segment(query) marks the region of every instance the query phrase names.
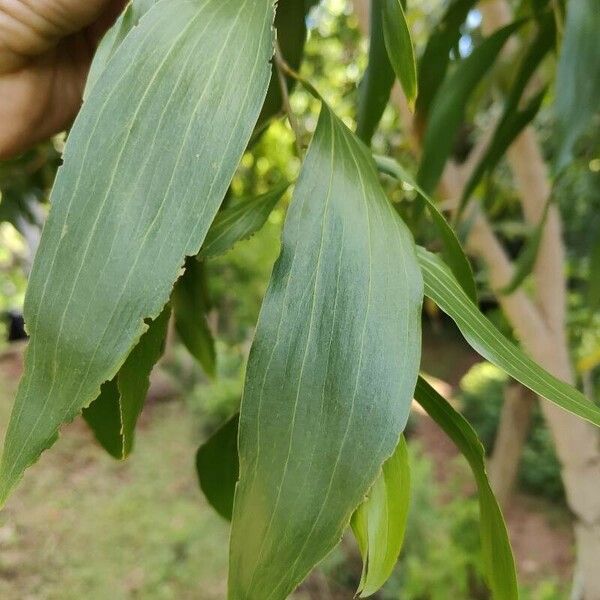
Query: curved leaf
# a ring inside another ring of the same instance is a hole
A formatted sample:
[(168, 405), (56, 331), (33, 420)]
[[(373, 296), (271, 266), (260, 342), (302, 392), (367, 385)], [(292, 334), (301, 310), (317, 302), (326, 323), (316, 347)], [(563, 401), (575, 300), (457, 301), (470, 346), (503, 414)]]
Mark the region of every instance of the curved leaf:
[(417, 79), (416, 64), (411, 36), (401, 0), (381, 0), (383, 12), (383, 25), (384, 39), (390, 62), (407, 98), (409, 105), (413, 105), (417, 95)]
[(506, 528), (501, 511), (490, 486), (486, 471), (484, 449), (475, 432), (466, 420), (430, 385), (420, 376), (415, 391), (415, 399), (449, 436), (467, 460), (473, 472), (478, 490), (480, 514), (480, 533), (485, 575), (495, 600), (518, 600), (519, 596), (514, 560)]
[(207, 281), (204, 267), (195, 257), (191, 257), (186, 260), (185, 273), (176, 283), (171, 297), (175, 321), (175, 327), (180, 339), (190, 353), (198, 362), (209, 377), (214, 377), (216, 372), (216, 354), (213, 336), (208, 326), (207, 319), (210, 304), (207, 291)]
[(152, 322), (119, 371), (115, 378), (103, 385), (99, 396), (89, 407), (83, 410), (83, 416), (99, 442), (109, 454), (118, 459), (124, 459), (132, 452), (136, 424), (143, 407), (149, 389), (151, 371), (164, 352), (164, 346), (171, 310), (168, 304), (159, 317)]
[(406, 182), (416, 190), (426, 202), (429, 212), (443, 243), (443, 254), (446, 261), (465, 292), (473, 302), (477, 302), (477, 290), (471, 265), (460, 243), (456, 234), (434, 202), (399, 163), (385, 156), (374, 156), (375, 161), (380, 171), (400, 181)]
[(101, 384), (113, 378), (144, 330), (144, 320), (160, 315), (186, 257), (198, 253), (247, 144), (263, 102), (269, 79), (272, 50), (273, 0), (163, 0), (154, 6), (123, 41), (90, 93), (71, 132), (52, 196), (52, 207), (29, 284), (24, 313), (31, 337), (25, 368), (5, 442), (0, 479), (1, 502), (27, 469), (56, 439), (60, 425), (71, 420), (98, 396)]
[(232, 514), (235, 488), (239, 473), (239, 464), (237, 446), (239, 415), (235, 415), (211, 436), (199, 449), (196, 456), (196, 469), (199, 480), (200, 486), (211, 506), (225, 519), (231, 520)]
[(240, 417), (240, 479), (236, 491), (231, 538), (229, 596), (232, 600), (283, 600), (340, 539), (354, 511), (373, 484), (384, 461), (392, 454), (407, 420), (420, 358), (421, 279), (410, 234), (388, 202), (367, 148), (324, 106), (286, 219), (282, 249), (265, 298), (250, 355)]
[(391, 94), (395, 79), (395, 74), (389, 59), (384, 39), (383, 28), (383, 19), (382, 0), (372, 0), (370, 15), (370, 37), (368, 65), (358, 90), (357, 123), (356, 134), (369, 146), (373, 136), (380, 122)]
[(505, 371), (512, 377), (536, 393), (566, 410), (600, 427), (600, 410), (576, 389), (551, 375), (501, 334), (470, 300), (456, 280), (447, 266), (435, 255), (418, 246), (417, 254), (424, 278), (425, 294), (455, 321), (468, 343), (483, 357)]
[(232, 206), (220, 212), (213, 223), (207, 235), (199, 256), (203, 258), (211, 258), (223, 254), (233, 247), (237, 242), (249, 238), (262, 228), (277, 203), (289, 187), (287, 182), (262, 195), (238, 201)]
[(407, 446), (404, 436), (401, 436), (400, 441), (392, 457), (385, 462), (380, 475), (373, 485), (365, 502), (358, 507), (353, 516), (351, 523), (363, 560), (363, 570), (358, 591), (361, 597), (370, 596), (380, 589), (389, 578), (396, 564), (402, 548), (408, 516), (410, 497), (410, 469)]
[(451, 153), (457, 132), (464, 117), (467, 102), (479, 83), (492, 66), (506, 41), (525, 21), (516, 21), (497, 31), (484, 40), (471, 54), (457, 65), (449, 77), (445, 79), (436, 96), (430, 111), (423, 143), (423, 152), (417, 180), (423, 189), (430, 194), (435, 189), (443, 170), (445, 164)]

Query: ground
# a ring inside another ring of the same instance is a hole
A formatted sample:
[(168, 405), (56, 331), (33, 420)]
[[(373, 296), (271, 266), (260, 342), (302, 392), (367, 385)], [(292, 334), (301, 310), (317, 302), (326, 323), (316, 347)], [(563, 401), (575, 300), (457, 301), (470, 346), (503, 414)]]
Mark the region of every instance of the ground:
[[(28, 471), (21, 485), (0, 515), (0, 596), (1, 600), (128, 600), (139, 598), (146, 600), (215, 600), (225, 598), (228, 525), (207, 506), (196, 484), (193, 460), (200, 436), (183, 401), (152, 402), (144, 413), (134, 455), (123, 464), (112, 460), (94, 443), (82, 420), (67, 426), (53, 450), (44, 454), (39, 464)], [(569, 580), (572, 562), (572, 543), (565, 511), (525, 496), (517, 496), (507, 514), (521, 578), (532, 582), (551, 574)], [(446, 334), (438, 338), (433, 331), (426, 338), (426, 370), (447, 381), (450, 391), (476, 357)], [(457, 452), (429, 419), (422, 417), (417, 420), (416, 436), (434, 463), (440, 480)], [(6, 426), (20, 368), (20, 352), (0, 359), (0, 434)], [(327, 585), (318, 574), (310, 580), (298, 598), (319, 600), (351, 598), (351, 594), (323, 592)], [(449, 353), (448, 344), (457, 344)]]

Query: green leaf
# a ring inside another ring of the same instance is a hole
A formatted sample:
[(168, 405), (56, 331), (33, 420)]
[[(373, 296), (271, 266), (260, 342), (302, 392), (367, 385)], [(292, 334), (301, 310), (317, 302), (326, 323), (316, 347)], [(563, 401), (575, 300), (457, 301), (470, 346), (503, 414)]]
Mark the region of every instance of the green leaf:
[(351, 523), (363, 560), (363, 570), (358, 591), (362, 597), (370, 596), (380, 589), (391, 575), (400, 554), (404, 538), (409, 510), (410, 492), (410, 468), (405, 437), (401, 436), (400, 441), (392, 457), (384, 463), (381, 473), (373, 485), (365, 502), (358, 507), (353, 516)]
[(539, 223), (538, 223), (528, 239), (515, 264), (515, 270), (509, 283), (498, 291), (500, 294), (507, 295), (511, 294), (519, 288), (534, 268), (537, 258), (540, 246), (545, 230), (551, 199), (549, 199), (546, 204), (545, 208)]
[(417, 95), (417, 79), (416, 64), (411, 36), (401, 0), (381, 0), (383, 12), (383, 28), (385, 45), (387, 49), (390, 62), (407, 98), (409, 105), (413, 105)]
[(420, 358), (421, 279), (410, 234), (387, 200), (368, 149), (324, 106), (286, 219), (281, 254), (275, 266), (261, 312), (248, 365), (240, 419), (240, 478), (235, 497), (230, 556), (230, 599), (283, 600), (307, 574), (339, 541), (352, 515), (376, 479), (384, 461), (393, 454), (407, 419)]
[(567, 5), (567, 16), (563, 44), (559, 60), (556, 85), (556, 104), (558, 149), (557, 160), (557, 169), (563, 168), (572, 158), (573, 146), (589, 125), (593, 116), (599, 113), (600, 83), (600, 53), (598, 49), (598, 33), (600, 29), (600, 12), (597, 0), (571, 0)]
[(447, 266), (436, 256), (423, 248), (417, 247), (417, 254), (424, 278), (425, 294), (455, 321), (468, 343), (483, 357), (505, 371), (512, 377), (536, 393), (566, 410), (600, 427), (600, 410), (576, 389), (551, 375), (502, 335), (471, 301), (462, 289)]
[(225, 519), (231, 520), (232, 514), (235, 488), (239, 472), (239, 464), (237, 446), (239, 416), (235, 415), (211, 436), (199, 449), (196, 456), (196, 468), (200, 486), (211, 506)]
[(489, 483), (486, 472), (484, 449), (475, 432), (466, 420), (430, 385), (420, 376), (415, 391), (415, 399), (449, 436), (467, 460), (473, 472), (478, 490), (480, 514), (480, 533), (482, 548), (484, 572), (495, 600), (518, 600), (519, 596), (514, 560), (505, 524), (499, 507)]
[(103, 385), (99, 396), (88, 408), (83, 409), (83, 416), (100, 444), (116, 459), (124, 459), (132, 452), (136, 424), (143, 407), (150, 384), (150, 373), (164, 352), (164, 346), (171, 310), (168, 304), (159, 317), (149, 324), (148, 329), (142, 336), (115, 377)]
[(382, 3), (387, 0), (372, 0), (370, 16), (370, 37), (368, 65), (358, 90), (357, 123), (356, 134), (369, 146), (373, 136), (380, 122), (389, 100), (395, 79), (395, 74), (389, 59), (384, 40), (383, 27), (383, 14)]
[(443, 171), (445, 164), (451, 153), (458, 130), (463, 120), (467, 104), (476, 87), (491, 68), (508, 38), (521, 26), (524, 21), (517, 21), (506, 26), (488, 37), (466, 58), (458, 64), (450, 75), (445, 79), (438, 92), (431, 108), (423, 142), (423, 152), (417, 180), (423, 189), (430, 194), (435, 188)]
[(204, 265), (193, 257), (186, 259), (185, 273), (175, 284), (171, 298), (175, 320), (175, 327), (180, 339), (193, 357), (197, 360), (208, 376), (214, 377), (216, 373), (216, 354), (213, 336), (208, 326), (207, 320), (210, 304), (207, 292), (207, 283)]
[(436, 228), (441, 238), (443, 245), (443, 256), (465, 292), (473, 302), (477, 302), (477, 290), (471, 265), (454, 231), (429, 195), (417, 184), (409, 173), (396, 161), (384, 156), (374, 156), (375, 161), (380, 171), (398, 180), (406, 183), (413, 187), (424, 199)]
[(469, 12), (476, 3), (476, 0), (455, 0), (450, 3), (440, 22), (430, 36), (425, 49), (418, 65), (418, 73), (419, 91), (416, 103), (417, 120), (421, 124), (425, 122), (434, 99), (446, 75), (450, 61), (450, 52), (457, 45), (461, 35), (460, 28), (465, 21)]
[(249, 238), (262, 228), (276, 205), (290, 185), (286, 183), (260, 196), (241, 200), (237, 202), (232, 206), (220, 212), (210, 228), (199, 256), (205, 258), (211, 258), (223, 254), (233, 247), (237, 242)]
[(272, 50), (273, 0), (164, 0), (155, 5), (123, 41), (94, 86), (71, 131), (61, 168), (52, 195), (52, 206), (29, 284), (24, 313), (31, 336), (25, 368), (5, 442), (0, 478), (0, 501), (4, 501), (23, 473), (56, 440), (59, 427), (76, 416), (98, 396), (101, 384), (113, 378), (144, 331), (144, 320), (158, 317), (167, 301), (186, 257), (198, 254), (249, 139), (265, 97), (269, 79)]
[(521, 133), (533, 120), (538, 113), (546, 93), (545, 88), (530, 100), (527, 106), (523, 109), (506, 114), (506, 118), (501, 121), (496, 129), (488, 147), (475, 168), (464, 188), (457, 212), (457, 218), (462, 214), (471, 195), (486, 173), (492, 173), (502, 158), (515, 140)]
[(600, 237), (597, 237), (592, 247), (592, 250), (590, 254), (588, 274), (588, 285), (587, 296), (590, 310), (593, 313), (600, 310), (600, 278), (597, 273), (600, 273)]

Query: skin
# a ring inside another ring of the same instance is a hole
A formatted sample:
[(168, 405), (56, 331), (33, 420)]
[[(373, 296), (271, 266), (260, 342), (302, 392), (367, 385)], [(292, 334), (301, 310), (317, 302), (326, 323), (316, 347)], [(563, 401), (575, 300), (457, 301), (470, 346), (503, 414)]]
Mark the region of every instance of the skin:
[(98, 42), (124, 6), (127, 0), (0, 0), (0, 160), (10, 158), (67, 127), (73, 120), (79, 109), (86, 78), (94, 51)]

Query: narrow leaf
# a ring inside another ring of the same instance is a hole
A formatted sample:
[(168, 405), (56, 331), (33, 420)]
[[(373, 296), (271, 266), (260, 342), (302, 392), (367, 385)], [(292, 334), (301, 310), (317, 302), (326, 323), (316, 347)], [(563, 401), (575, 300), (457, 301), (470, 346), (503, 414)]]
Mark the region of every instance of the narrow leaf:
[(573, 0), (567, 3), (567, 16), (562, 49), (560, 55), (557, 74), (556, 90), (557, 139), (559, 146), (557, 156), (557, 169), (563, 168), (571, 159), (574, 144), (584, 132), (592, 120), (592, 116), (599, 114), (600, 82), (600, 53), (598, 49), (598, 33), (600, 29), (600, 11), (597, 0)]
[(528, 239), (515, 264), (515, 271), (509, 283), (498, 291), (500, 294), (507, 295), (511, 294), (519, 288), (534, 268), (538, 255), (539, 248), (544, 234), (550, 205), (550, 198), (546, 204), (544, 211), (539, 223), (538, 223)]
[(417, 120), (421, 124), (426, 122), (430, 108), (445, 77), (450, 61), (450, 51), (458, 45), (461, 34), (460, 28), (465, 21), (469, 12), (476, 3), (476, 0), (453, 0), (449, 5), (443, 17), (430, 36), (418, 66), (418, 73), (419, 91), (416, 103)]
[(0, 477), (0, 502), (4, 500), (24, 472), (55, 441), (60, 425), (71, 420), (98, 396), (101, 384), (113, 378), (144, 330), (144, 320), (160, 315), (186, 257), (198, 253), (253, 130), (268, 87), (272, 49), (273, 0), (163, 0), (153, 7), (123, 41), (93, 87), (70, 134), (61, 168), (52, 195), (52, 206), (28, 287), (24, 313), (31, 337), (26, 366), (6, 437)]
[(410, 105), (414, 105), (417, 94), (417, 79), (416, 64), (411, 36), (401, 0), (382, 0), (383, 16), (383, 28), (385, 44), (391, 64), (397, 77), (400, 82)]
[(239, 464), (237, 446), (239, 416), (237, 414), (228, 421), (209, 438), (199, 449), (196, 456), (196, 468), (200, 486), (211, 506), (225, 519), (231, 520), (232, 514), (235, 488), (239, 472)]
[(370, 490), (366, 501), (357, 508), (351, 522), (363, 559), (363, 570), (358, 591), (361, 597), (370, 596), (380, 589), (389, 578), (397, 562), (403, 543), (408, 516), (410, 496), (410, 468), (405, 437), (401, 436), (400, 441), (392, 457), (384, 463), (381, 473)]
[(464, 117), (467, 103), (477, 86), (492, 66), (506, 41), (521, 25), (524, 21), (517, 21), (499, 30), (487, 38), (466, 58), (457, 65), (449, 77), (445, 79), (436, 96), (430, 112), (423, 143), (423, 152), (417, 180), (426, 193), (432, 193), (438, 182), (445, 164), (451, 153), (458, 130)]
[(566, 410), (600, 427), (600, 410), (576, 389), (551, 375), (526, 355), (515, 345), (505, 338), (471, 301), (462, 289), (447, 266), (435, 255), (422, 248), (417, 248), (417, 254), (424, 278), (425, 294), (455, 321), (468, 343), (483, 357), (505, 371), (512, 377), (536, 393)]
[(490, 486), (486, 471), (484, 449), (475, 432), (466, 420), (430, 385), (420, 376), (415, 391), (415, 398), (436, 423), (445, 431), (468, 461), (475, 478), (478, 490), (480, 514), (480, 532), (485, 575), (495, 600), (517, 600), (519, 596), (514, 560), (503, 516)]
[(210, 305), (207, 292), (207, 283), (204, 265), (192, 257), (186, 260), (185, 273), (176, 283), (171, 298), (175, 320), (175, 327), (180, 339), (193, 357), (197, 360), (209, 377), (214, 377), (216, 372), (216, 354), (213, 336), (208, 326), (207, 317)]
[(289, 186), (287, 182), (260, 196), (241, 200), (230, 207), (220, 212), (210, 228), (199, 256), (205, 258), (210, 258), (223, 254), (233, 247), (237, 242), (249, 238), (262, 228), (277, 203), (281, 198)]
[(376, 163), (380, 171), (398, 180), (409, 184), (420, 194), (425, 201), (435, 226), (441, 238), (443, 245), (443, 254), (448, 265), (466, 293), (473, 302), (477, 302), (477, 290), (471, 265), (454, 231), (429, 195), (417, 184), (409, 173), (396, 161), (384, 156), (374, 156)]
[(264, 301), (250, 356), (240, 418), (240, 479), (236, 491), (231, 539), (229, 598), (235, 599), (283, 600), (339, 541), (353, 513), (376, 479), (384, 461), (393, 454), (407, 419), (420, 358), (421, 280), (410, 233), (389, 204), (367, 148), (324, 106), (287, 216), (280, 254)]
[(395, 74), (389, 59), (384, 39), (383, 26), (383, 12), (382, 3), (388, 0), (372, 0), (370, 16), (370, 39), (368, 65), (358, 91), (357, 124), (356, 134), (369, 146), (373, 136), (380, 122), (389, 100), (395, 79)]
[(83, 410), (83, 416), (100, 444), (116, 459), (124, 459), (132, 452), (136, 424), (143, 407), (150, 384), (150, 373), (164, 352), (164, 344), (171, 311), (168, 305), (158, 318), (152, 322), (119, 371), (115, 378), (103, 385), (99, 396), (89, 407)]

